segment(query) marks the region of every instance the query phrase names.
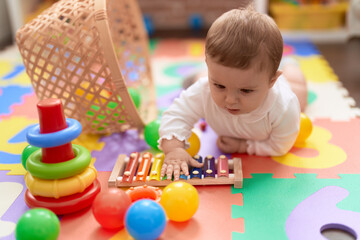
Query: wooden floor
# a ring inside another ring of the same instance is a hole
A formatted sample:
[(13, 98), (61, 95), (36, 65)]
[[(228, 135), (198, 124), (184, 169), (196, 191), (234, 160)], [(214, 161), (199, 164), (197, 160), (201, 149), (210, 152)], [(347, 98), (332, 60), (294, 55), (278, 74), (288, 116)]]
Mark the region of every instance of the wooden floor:
[(356, 106), (360, 108), (360, 37), (355, 39), (350, 39), (348, 42), (339, 44), (316, 44), (321, 53), (326, 59), (328, 61), (341, 82), (342, 82), (344, 86), (349, 92), (351, 97), (353, 97), (356, 102)]

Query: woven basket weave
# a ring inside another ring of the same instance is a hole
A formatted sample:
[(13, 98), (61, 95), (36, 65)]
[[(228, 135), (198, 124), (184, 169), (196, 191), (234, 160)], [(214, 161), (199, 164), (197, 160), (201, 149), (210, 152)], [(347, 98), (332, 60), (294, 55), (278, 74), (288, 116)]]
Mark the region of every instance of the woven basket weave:
[[(60, 98), (63, 102), (66, 116), (81, 121), (84, 132), (99, 133), (123, 132), (131, 128), (143, 129), (145, 123), (156, 118), (156, 106), (154, 86), (151, 74), (147, 35), (143, 25), (141, 12), (135, 0), (63, 0), (56, 3), (46, 10), (35, 19), (17, 31), (16, 39), (27, 73), (30, 77), (35, 92), (39, 99), (50, 98)], [(141, 105), (137, 110), (128, 92), (128, 86), (138, 90), (141, 96)]]

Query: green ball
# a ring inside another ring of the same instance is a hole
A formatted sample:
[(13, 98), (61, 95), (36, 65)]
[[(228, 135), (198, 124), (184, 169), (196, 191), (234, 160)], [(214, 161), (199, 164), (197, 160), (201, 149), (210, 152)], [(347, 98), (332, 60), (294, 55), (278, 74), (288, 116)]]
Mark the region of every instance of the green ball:
[(138, 90), (137, 90), (133, 88), (128, 88), (129, 93), (137, 109), (140, 106), (141, 102), (141, 96)]
[(159, 136), (159, 134), (160, 120), (154, 120), (146, 125), (144, 131), (144, 136), (146, 143), (154, 149), (159, 150), (157, 140), (158, 142)]
[(29, 145), (25, 147), (21, 155), (21, 160), (23, 167), (27, 170), (26, 166), (26, 162), (28, 158), (31, 154), (37, 150), (41, 149), (39, 147), (31, 146), (33, 145)]
[(16, 226), (15, 235), (16, 239), (19, 240), (27, 239), (28, 240), (54, 240), (58, 237), (60, 229), (60, 223), (58, 217), (51, 211), (47, 209), (41, 208), (35, 208), (28, 211), (21, 216)]

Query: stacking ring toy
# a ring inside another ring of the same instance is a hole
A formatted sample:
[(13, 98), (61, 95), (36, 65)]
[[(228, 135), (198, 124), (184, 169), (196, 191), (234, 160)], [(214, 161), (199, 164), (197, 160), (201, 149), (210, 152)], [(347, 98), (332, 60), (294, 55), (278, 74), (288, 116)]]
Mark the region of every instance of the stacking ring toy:
[(97, 179), (87, 188), (86, 188), (84, 192), (75, 194), (74, 195), (62, 197), (57, 199), (53, 198), (44, 197), (38, 196), (34, 196), (26, 189), (25, 196), (25, 201), (27, 205), (31, 208), (41, 207), (46, 208), (54, 212), (55, 214), (60, 215), (66, 214), (78, 211), (87, 207), (91, 205), (93, 201), (101, 189), (101, 185)]
[(91, 155), (89, 151), (85, 148), (79, 145), (72, 144), (75, 156), (75, 158), (64, 162), (56, 163), (44, 163), (41, 161), (42, 157), (42, 153), (40, 149), (36, 151), (28, 157), (26, 164), (26, 168), (32, 176), (37, 177), (43, 179), (59, 179), (71, 177), (81, 173), (87, 168), (91, 161)]
[(40, 125), (38, 124), (36, 125), (27, 132), (26, 138), (29, 144), (37, 147), (46, 148), (54, 147), (63, 145), (70, 142), (78, 137), (82, 131), (82, 127), (80, 123), (75, 119), (67, 118), (66, 121), (68, 127), (62, 130), (56, 132), (50, 133), (40, 134)]
[(85, 171), (80, 174), (73, 177), (62, 179), (49, 180), (41, 179), (34, 177), (28, 172), (25, 175), (25, 183), (28, 189), (34, 196), (38, 196), (58, 198), (71, 195), (77, 193), (82, 192), (89, 186), (93, 183), (97, 176), (97, 171), (91, 164)]
[(159, 203), (161, 198), (162, 192), (162, 191), (160, 188), (151, 186), (144, 185), (142, 186), (134, 187), (130, 187), (126, 192), (129, 196), (132, 202), (134, 202), (141, 199), (150, 199), (155, 201)]

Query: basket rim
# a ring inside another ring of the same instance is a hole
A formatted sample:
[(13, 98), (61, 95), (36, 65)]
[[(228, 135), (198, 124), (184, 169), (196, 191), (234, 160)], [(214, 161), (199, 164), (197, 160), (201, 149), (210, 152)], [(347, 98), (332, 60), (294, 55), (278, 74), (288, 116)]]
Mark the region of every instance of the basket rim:
[(138, 129), (143, 129), (145, 126), (144, 122), (141, 117), (137, 110), (129, 93), (120, 68), (118, 64), (119, 60), (115, 53), (114, 46), (108, 21), (108, 17), (106, 5), (107, 0), (95, 0), (94, 6), (95, 8), (95, 23), (98, 29), (99, 33), (99, 38), (104, 50), (104, 57), (106, 60), (112, 76), (112, 80), (114, 83), (116, 92), (124, 99), (123, 103), (129, 114), (132, 118), (132, 126)]

